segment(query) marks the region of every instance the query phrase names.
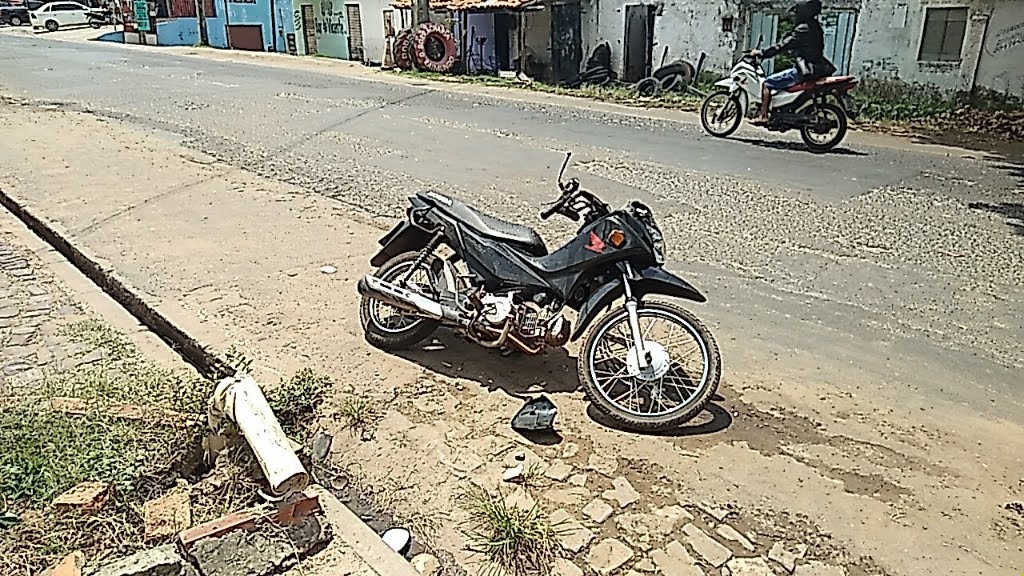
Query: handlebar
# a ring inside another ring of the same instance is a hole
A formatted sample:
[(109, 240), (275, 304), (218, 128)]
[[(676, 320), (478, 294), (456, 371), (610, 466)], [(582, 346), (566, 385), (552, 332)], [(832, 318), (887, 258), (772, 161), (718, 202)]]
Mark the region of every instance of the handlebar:
[[(565, 183), (559, 182), (559, 187), (562, 193), (558, 199), (554, 203), (551, 207), (541, 212), (540, 217), (545, 220), (557, 213), (560, 213), (578, 190), (579, 192), (580, 184), (576, 178), (572, 178)], [(564, 214), (574, 220), (578, 220), (578, 214), (569, 214)]]

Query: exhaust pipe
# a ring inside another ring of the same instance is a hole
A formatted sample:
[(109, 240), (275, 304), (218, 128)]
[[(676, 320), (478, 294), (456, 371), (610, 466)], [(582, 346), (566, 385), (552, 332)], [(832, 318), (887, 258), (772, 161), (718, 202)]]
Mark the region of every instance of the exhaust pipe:
[(369, 273), (357, 282), (357, 290), (361, 296), (372, 298), (405, 311), (412, 312), (436, 320), (444, 319), (444, 309), (440, 303), (425, 297), (423, 295), (406, 290), (394, 284), (382, 280)]

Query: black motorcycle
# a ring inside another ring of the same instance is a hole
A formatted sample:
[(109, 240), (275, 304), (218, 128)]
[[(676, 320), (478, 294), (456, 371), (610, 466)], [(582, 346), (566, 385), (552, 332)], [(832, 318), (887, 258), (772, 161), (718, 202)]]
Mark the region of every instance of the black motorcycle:
[(94, 9), (86, 14), (89, 26), (95, 29), (99, 29), (103, 26), (114, 23), (113, 12), (108, 9)]
[[(658, 295), (703, 302), (707, 299), (689, 283), (664, 270), (665, 257), (664, 240), (649, 208), (637, 200), (615, 211), (573, 178), (563, 183), (563, 175), (571, 157), (569, 153), (557, 178), (561, 196), (540, 214), (544, 220), (557, 213), (583, 223), (576, 237), (551, 254), (535, 230), (495, 218), (432, 190), (411, 196), (406, 218), (379, 241), (382, 248), (370, 261), (379, 270), (359, 280), (361, 322), (368, 342), (383, 349), (410, 347), (429, 337), (440, 326), (447, 326), (479, 345), (534, 355), (579, 339), (593, 322), (578, 357), (578, 375), (591, 402), (621, 425), (637, 430), (660, 430), (676, 427), (699, 414), (716, 392), (720, 379), (720, 353), (711, 333), (693, 314), (673, 303), (650, 299)], [(575, 329), (562, 314), (566, 307), (578, 312)], [(450, 248), (451, 256), (438, 256), (442, 244)], [(603, 315), (620, 297), (623, 302)]]

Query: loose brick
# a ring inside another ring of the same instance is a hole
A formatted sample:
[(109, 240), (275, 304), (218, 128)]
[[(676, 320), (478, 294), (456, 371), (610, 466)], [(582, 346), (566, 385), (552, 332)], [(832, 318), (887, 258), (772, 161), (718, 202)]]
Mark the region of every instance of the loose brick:
[(68, 511), (75, 510), (87, 513), (93, 513), (101, 509), (109, 499), (110, 486), (102, 482), (83, 482), (56, 497), (52, 503), (53, 507), (59, 511)]

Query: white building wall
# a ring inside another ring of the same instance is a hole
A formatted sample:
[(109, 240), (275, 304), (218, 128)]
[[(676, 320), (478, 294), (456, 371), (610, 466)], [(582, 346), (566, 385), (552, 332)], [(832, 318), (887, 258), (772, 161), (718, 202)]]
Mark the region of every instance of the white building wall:
[(1024, 1), (1018, 0), (1000, 2), (994, 6), (988, 25), (984, 46), (979, 62), (976, 82), (979, 86), (1024, 98)]
[(359, 0), (360, 14), (363, 38), (365, 60), (376, 63), (382, 63), (385, 48), (384, 27), (384, 11), (393, 9), (393, 20), (396, 33), (400, 28), (399, 10), (392, 7), (389, 0)]
[[(894, 2), (885, 0), (865, 0), (860, 12), (857, 37), (854, 43), (851, 72), (866, 77), (893, 79), (936, 86), (943, 91), (965, 91), (973, 88), (983, 55), (983, 48), (990, 17), (994, 6), (1020, 4), (1019, 0), (907, 0)], [(919, 62), (920, 47), (924, 31), (926, 11), (930, 7), (969, 7), (968, 22), (959, 62)], [(1015, 66), (1019, 69), (1022, 64), (1019, 55)]]
[[(742, 36), (742, 20), (738, 0), (670, 0), (665, 2), (635, 1), (628, 4), (650, 4), (662, 7), (655, 18), (654, 45), (652, 60), (655, 68), (659, 65), (666, 46), (669, 48), (666, 63), (681, 57), (696, 66), (702, 50), (708, 54), (704, 70), (728, 70), (732, 66), (738, 39)], [(607, 41), (611, 49), (612, 67), (618, 74), (622, 75), (625, 37), (625, 3), (606, 0), (590, 0), (583, 3), (584, 61), (588, 58), (596, 46)], [(723, 21), (725, 17), (733, 17), (733, 32), (723, 32)]]

